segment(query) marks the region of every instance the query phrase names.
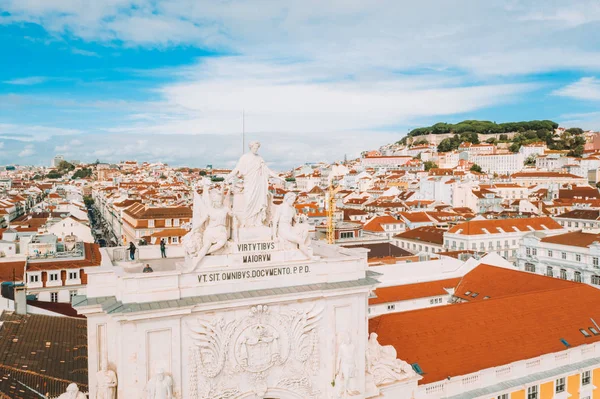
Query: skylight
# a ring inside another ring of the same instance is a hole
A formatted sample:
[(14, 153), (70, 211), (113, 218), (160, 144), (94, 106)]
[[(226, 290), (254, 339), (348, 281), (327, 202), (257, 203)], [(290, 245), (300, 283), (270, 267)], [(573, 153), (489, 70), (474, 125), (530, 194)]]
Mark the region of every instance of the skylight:
[(579, 331), (586, 337), (590, 337), (591, 336), (589, 332), (588, 331), (584, 329), (580, 329)]
[(598, 335), (600, 334), (597, 329), (593, 327), (589, 327), (589, 329), (592, 333), (594, 335)]
[(416, 373), (421, 375), (423, 374), (423, 370), (421, 368), (418, 363), (414, 363), (411, 365), (413, 369)]
[(562, 344), (566, 346), (568, 348), (572, 346), (563, 338), (560, 339), (560, 340)]
[(470, 296), (473, 298), (477, 297), (479, 294), (480, 293), (475, 292)]
[(471, 294), (471, 291), (466, 291), (468, 292), (464, 292), (466, 293), (463, 295), (468, 296)]

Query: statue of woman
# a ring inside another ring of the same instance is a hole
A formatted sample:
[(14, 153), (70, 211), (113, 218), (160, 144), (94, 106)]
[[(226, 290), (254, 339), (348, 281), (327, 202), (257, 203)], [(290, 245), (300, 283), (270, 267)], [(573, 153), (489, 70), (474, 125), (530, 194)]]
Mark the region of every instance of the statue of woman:
[(267, 214), (267, 210), (270, 205), (269, 200), (269, 176), (280, 180), (284, 180), (268, 168), (263, 158), (257, 153), (260, 146), (259, 142), (254, 141), (249, 144), (250, 152), (244, 154), (239, 160), (236, 166), (228, 176), (226, 181), (231, 182), (235, 176), (243, 179), (244, 211), (242, 217), (242, 226), (247, 227), (262, 226), (266, 224)]
[(278, 237), (283, 240), (298, 245), (298, 247), (303, 254), (310, 258), (311, 256), (310, 250), (308, 246), (310, 238), (309, 239), (308, 225), (303, 223), (298, 222), (296, 209), (294, 205), (296, 198), (296, 194), (292, 192), (289, 192), (284, 195), (283, 202), (277, 209), (273, 220), (273, 236)]

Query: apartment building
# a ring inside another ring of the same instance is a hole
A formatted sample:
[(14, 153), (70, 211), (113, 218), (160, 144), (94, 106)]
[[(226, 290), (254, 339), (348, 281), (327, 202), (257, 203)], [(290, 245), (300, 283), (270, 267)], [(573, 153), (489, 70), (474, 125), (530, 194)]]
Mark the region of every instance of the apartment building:
[(145, 239), (147, 243), (153, 243), (152, 236), (158, 237), (154, 233), (159, 233), (160, 238), (164, 238), (168, 244), (180, 244), (185, 231), (182, 227), (186, 223), (190, 222), (192, 217), (192, 212), (191, 208), (186, 206), (176, 207), (151, 207), (147, 205), (139, 203), (135, 203), (125, 210), (122, 215), (123, 223), (123, 240), (125, 244), (132, 242), (137, 243), (141, 239)]
[(518, 153), (505, 153), (501, 154), (479, 154), (470, 156), (469, 160), (481, 167), (482, 171), (492, 174), (504, 175), (518, 172), (522, 170), (524, 166), (524, 159), (522, 154)]
[(571, 209), (573, 210), (556, 215), (554, 218), (558, 223), (566, 229), (571, 231), (581, 229), (595, 229), (600, 228), (600, 210), (596, 209)]
[(39, 301), (70, 303), (72, 296), (85, 294), (87, 279), (87, 273), (101, 264), (101, 256), (98, 244), (77, 242), (71, 250), (61, 251), (50, 251), (40, 256), (29, 256), (26, 263), (24, 279), (28, 294), (35, 295)]
[(535, 233), (529, 234), (524, 237), (518, 253), (517, 267), (524, 271), (596, 286), (600, 289), (600, 234), (580, 231), (575, 231), (562, 234), (547, 236), (542, 233)]
[(475, 219), (452, 227), (444, 236), (444, 248), (449, 251), (464, 250), (470, 250), (479, 252), (496, 253), (510, 261), (516, 261), (519, 247), (524, 236), (529, 233), (538, 231), (557, 234), (565, 232), (561, 225), (549, 217), (535, 217), (533, 218), (491, 219)]

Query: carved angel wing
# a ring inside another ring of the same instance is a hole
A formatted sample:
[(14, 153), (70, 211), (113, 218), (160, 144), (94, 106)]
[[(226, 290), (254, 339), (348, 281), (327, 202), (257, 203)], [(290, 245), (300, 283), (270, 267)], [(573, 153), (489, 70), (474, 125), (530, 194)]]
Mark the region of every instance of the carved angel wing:
[(308, 312), (299, 312), (294, 315), (291, 325), (291, 335), (295, 349), (295, 355), (298, 361), (306, 361), (312, 351), (312, 343), (309, 338), (311, 334), (316, 328), (322, 317), (323, 308), (317, 308), (315, 304)]
[(230, 339), (235, 327), (235, 320), (227, 323), (222, 318), (212, 322), (198, 319), (197, 323), (187, 323), (192, 341), (200, 350), (200, 364), (198, 365), (201, 373), (209, 378), (213, 378), (221, 372), (225, 363), (227, 351)]

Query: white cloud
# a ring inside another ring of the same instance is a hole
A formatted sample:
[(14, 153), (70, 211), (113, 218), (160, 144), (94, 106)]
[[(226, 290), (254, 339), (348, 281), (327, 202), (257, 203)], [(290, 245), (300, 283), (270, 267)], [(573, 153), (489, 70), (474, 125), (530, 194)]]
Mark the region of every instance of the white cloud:
[(47, 81), (48, 79), (47, 77), (39, 76), (31, 76), (33, 77), (19, 78), (5, 81), (2, 83), (13, 85), (34, 85), (43, 83)]
[(290, 63), (274, 65), (244, 57), (226, 57), (208, 60), (193, 67), (186, 67), (180, 73), (184, 78), (182, 82), (166, 85), (158, 90), (167, 106), (163, 110), (173, 110), (174, 114), (168, 113), (156, 114), (154, 119), (144, 114), (132, 114), (133, 123), (107, 129), (111, 132), (132, 133), (193, 134), (239, 134), (242, 128), (242, 111), (245, 111), (247, 132), (271, 133), (274, 137), (281, 133), (295, 133), (300, 141), (303, 136), (367, 131), (409, 124), (417, 117), (450, 115), (469, 112), (508, 101), (525, 92), (533, 90), (536, 86), (528, 84), (486, 84), (465, 86), (461, 79), (451, 79), (434, 75), (418, 77), (383, 74), (379, 76), (355, 74), (352, 80), (341, 79), (328, 66), (322, 67), (314, 63)]
[(101, 57), (95, 52), (74, 48), (70, 51), (74, 54), (91, 57)]
[(23, 149), (23, 150), (19, 152), (18, 156), (21, 157), (27, 157), (35, 154), (36, 153), (34, 149), (33, 145), (26, 145)]
[(564, 87), (554, 91), (553, 94), (561, 96), (574, 98), (584, 100), (589, 100), (596, 101), (600, 100), (600, 80), (594, 77), (584, 77), (577, 81)]
[(390, 71), (409, 68), (465, 68), (479, 75), (508, 73), (496, 65), (508, 66), (510, 73), (527, 73), (573, 67), (600, 69), (598, 50), (588, 45), (590, 37), (595, 37), (597, 28), (592, 23), (600, 20), (600, 4), (595, 0), (559, 0), (551, 2), (537, 0), (504, 2), (460, 0), (450, 2), (436, 1), (383, 0), (376, 3), (357, 0), (336, 0), (325, 2), (317, 0), (286, 0), (278, 2), (267, 0), (237, 0), (217, 2), (209, 0), (174, 0), (157, 2), (152, 0), (111, 0), (88, 2), (69, 0), (8, 0), (4, 8), (11, 14), (4, 20), (40, 23), (52, 33), (74, 35), (85, 40), (107, 42), (118, 40), (130, 46), (168, 46), (174, 44), (188, 44), (246, 54), (302, 58), (339, 66), (352, 65)]
[(21, 141), (42, 141), (54, 136), (74, 135), (80, 133), (80, 131), (76, 129), (63, 128), (35, 125), (13, 124), (6, 124), (0, 123), (0, 138), (4, 138)]

